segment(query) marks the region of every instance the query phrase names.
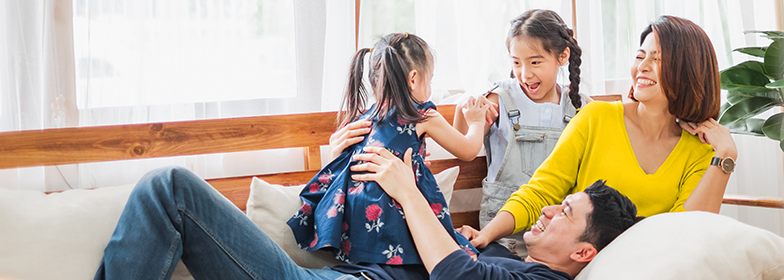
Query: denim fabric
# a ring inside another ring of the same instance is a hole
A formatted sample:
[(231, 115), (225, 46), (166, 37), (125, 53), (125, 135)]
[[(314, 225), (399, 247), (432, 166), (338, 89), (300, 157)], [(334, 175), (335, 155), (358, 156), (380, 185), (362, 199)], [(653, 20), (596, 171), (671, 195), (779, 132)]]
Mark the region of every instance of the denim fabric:
[(251, 221), (241, 211), (206, 182), (186, 169), (177, 167), (168, 167), (151, 171), (140, 180), (132, 193), (106, 249), (99, 269), (94, 279), (169, 279), (177, 263), (181, 258), (196, 279), (359, 279), (328, 269), (313, 269), (301, 268), (292, 261), (284, 251)]

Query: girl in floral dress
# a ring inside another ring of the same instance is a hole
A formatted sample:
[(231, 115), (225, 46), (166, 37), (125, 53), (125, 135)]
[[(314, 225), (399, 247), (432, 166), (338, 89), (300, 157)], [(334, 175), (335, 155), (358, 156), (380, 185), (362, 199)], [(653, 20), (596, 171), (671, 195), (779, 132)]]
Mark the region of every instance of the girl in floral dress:
[[(462, 111), (470, 127), (464, 135), (452, 127), (428, 100), (431, 92), (430, 85), (434, 67), (433, 56), (426, 42), (416, 35), (404, 33), (393, 33), (384, 37), (371, 49), (365, 48), (358, 51), (352, 59), (347, 88), (344, 98), (344, 110), (340, 117), (342, 125), (358, 120), (372, 120), (371, 131), (362, 142), (348, 147), (309, 182), (300, 195), (304, 204), (288, 222), (300, 247), (309, 251), (323, 249), (332, 251), (338, 259), (349, 262), (400, 264), (422, 264), (405, 221), (405, 216), (399, 204), (385, 193), (375, 182), (363, 183), (352, 180), (350, 167), (360, 162), (351, 160), (354, 154), (361, 153), (364, 146), (382, 146), (401, 158), (407, 149), (412, 149), (412, 165), (417, 184), (443, 225), (457, 242), (469, 252), (477, 252), (470, 242), (454, 230), (445, 200), (431, 172), (424, 163), (426, 134), (459, 159), (469, 161), (475, 158), (482, 146), (485, 115), (491, 106), (472, 101)], [(370, 55), (370, 66), (368, 77), (376, 103), (366, 110), (365, 103), (369, 95), (362, 82), (365, 55)]]

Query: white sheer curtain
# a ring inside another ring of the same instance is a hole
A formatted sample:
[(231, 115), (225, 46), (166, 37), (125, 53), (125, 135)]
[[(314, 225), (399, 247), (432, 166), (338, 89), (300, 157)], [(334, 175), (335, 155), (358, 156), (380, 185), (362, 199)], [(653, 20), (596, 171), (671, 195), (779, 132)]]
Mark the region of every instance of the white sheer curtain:
[[(0, 2), (2, 21), (0, 37), (0, 131), (63, 127), (156, 122), (322, 111), (322, 75), (324, 71), (326, 4), (321, 1), (247, 0), (221, 1), (184, 1), (10, 0)], [(301, 151), (289, 149), (269, 152), (239, 153), (48, 167), (0, 170), (0, 186), (7, 188), (53, 190), (107, 186), (133, 183), (145, 172), (156, 167), (174, 164), (188, 167), (206, 178), (302, 169), (302, 160), (272, 161), (266, 159), (301, 159)]]

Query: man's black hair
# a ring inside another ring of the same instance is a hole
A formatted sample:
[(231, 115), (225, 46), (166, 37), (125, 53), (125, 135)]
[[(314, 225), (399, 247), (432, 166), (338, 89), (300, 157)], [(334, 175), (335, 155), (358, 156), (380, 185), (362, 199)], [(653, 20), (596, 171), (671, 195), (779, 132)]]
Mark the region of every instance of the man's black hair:
[(642, 217), (636, 217), (637, 211), (636, 207), (633, 202), (616, 190), (606, 185), (604, 181), (598, 180), (583, 191), (589, 196), (593, 206), (593, 211), (587, 215), (587, 222), (586, 229), (580, 238), (580, 242), (587, 242), (593, 244), (599, 252), (619, 235), (634, 224), (642, 219)]

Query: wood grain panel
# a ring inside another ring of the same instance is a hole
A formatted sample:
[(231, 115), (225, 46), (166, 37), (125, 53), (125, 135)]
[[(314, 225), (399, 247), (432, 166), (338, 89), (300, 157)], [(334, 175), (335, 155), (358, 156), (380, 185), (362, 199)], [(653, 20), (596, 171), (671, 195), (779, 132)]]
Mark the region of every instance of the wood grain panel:
[(0, 133), (0, 169), (8, 168), (93, 162), (216, 153), (323, 145), (327, 145), (329, 136), (334, 131), (335, 119), (335, 112), (300, 115), (284, 115), (161, 123), (129, 125), (38, 130)]
[(746, 206), (764, 207), (769, 208), (784, 209), (784, 198), (776, 197), (752, 196), (741, 195), (731, 194), (725, 194), (723, 200), (722, 204), (728, 204)]
[(469, 225), (476, 229), (479, 229), (479, 211), (468, 211), (466, 212), (462, 212), (450, 213), (454, 227), (457, 228), (461, 227), (463, 225)]

